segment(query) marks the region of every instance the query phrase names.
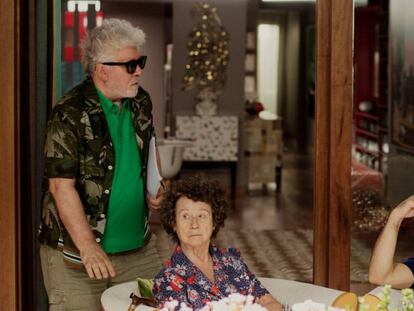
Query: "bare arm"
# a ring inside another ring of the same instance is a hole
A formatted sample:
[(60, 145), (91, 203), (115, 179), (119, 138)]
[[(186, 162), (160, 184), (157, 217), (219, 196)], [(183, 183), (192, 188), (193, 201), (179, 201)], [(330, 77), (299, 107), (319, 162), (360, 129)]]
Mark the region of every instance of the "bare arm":
[(115, 271), (111, 262), (105, 253), (97, 242), (88, 222), (78, 193), (75, 188), (75, 180), (64, 178), (49, 178), (49, 188), (55, 200), (60, 217), (65, 227), (77, 248), (79, 249), (81, 258), (89, 277), (98, 279), (111, 277), (115, 277)]
[(283, 309), (280, 303), (270, 294), (265, 294), (257, 299), (257, 303), (264, 307), (269, 311), (282, 311)]
[(401, 263), (394, 263), (394, 257), (399, 230), (401, 223), (404, 219), (414, 217), (414, 196), (411, 196), (400, 204), (392, 211), (386, 224), (375, 245), (369, 267), (369, 282), (380, 285), (389, 284), (394, 287), (399, 288), (405, 288), (411, 286), (414, 282), (414, 277), (410, 269), (405, 265)]

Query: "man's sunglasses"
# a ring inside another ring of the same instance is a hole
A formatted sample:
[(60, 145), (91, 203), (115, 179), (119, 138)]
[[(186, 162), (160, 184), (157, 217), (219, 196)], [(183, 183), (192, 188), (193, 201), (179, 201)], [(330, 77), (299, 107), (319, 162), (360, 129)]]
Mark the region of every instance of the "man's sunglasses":
[(147, 57), (148, 56), (141, 56), (137, 59), (128, 61), (129, 62), (105, 62), (101, 64), (112, 66), (125, 66), (128, 73), (131, 74), (135, 72), (138, 65), (141, 68), (139, 69), (144, 69), (146, 63)]

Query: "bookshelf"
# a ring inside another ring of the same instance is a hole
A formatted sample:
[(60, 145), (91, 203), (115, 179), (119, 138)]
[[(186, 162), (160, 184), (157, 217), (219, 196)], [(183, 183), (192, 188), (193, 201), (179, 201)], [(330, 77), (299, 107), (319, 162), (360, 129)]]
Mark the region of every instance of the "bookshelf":
[(370, 167), (379, 171), (383, 171), (387, 152), (388, 134), (388, 107), (387, 103), (388, 95), (388, 74), (387, 70), (388, 62), (388, 0), (380, 0), (374, 5), (356, 8), (355, 17), (355, 49), (354, 66), (355, 70), (354, 107), (354, 140), (353, 157), (360, 162)]

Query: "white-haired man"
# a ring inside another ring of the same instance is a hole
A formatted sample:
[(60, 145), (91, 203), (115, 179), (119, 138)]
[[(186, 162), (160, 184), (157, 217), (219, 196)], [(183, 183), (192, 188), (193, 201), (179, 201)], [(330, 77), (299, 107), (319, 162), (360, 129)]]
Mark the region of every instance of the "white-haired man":
[(161, 266), (155, 246), (155, 237), (150, 234), (148, 223), (148, 208), (159, 208), (161, 195), (154, 198), (145, 196), (146, 170), (148, 158), (149, 142), (154, 134), (152, 118), (152, 106), (149, 94), (139, 86), (139, 80), (147, 58), (140, 54), (140, 47), (145, 41), (145, 35), (141, 29), (134, 27), (127, 21), (116, 19), (105, 19), (102, 24), (89, 32), (82, 46), (82, 63), (89, 77), (66, 94), (54, 107), (48, 120), (45, 147), (45, 174), (42, 204), (42, 218), (39, 236), (41, 243), (41, 260), (45, 286), (48, 294), (50, 310), (96, 310), (100, 308), (100, 296), (107, 287), (140, 277), (151, 278), (160, 270)]

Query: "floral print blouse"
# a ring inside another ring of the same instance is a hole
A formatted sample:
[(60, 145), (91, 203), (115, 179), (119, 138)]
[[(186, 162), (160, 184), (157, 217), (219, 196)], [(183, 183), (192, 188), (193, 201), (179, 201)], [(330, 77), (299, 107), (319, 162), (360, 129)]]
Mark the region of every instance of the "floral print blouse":
[(162, 308), (167, 301), (176, 299), (179, 303), (184, 302), (187, 306), (197, 310), (201, 309), (205, 304), (211, 301), (216, 301), (226, 297), (233, 293), (238, 293), (244, 295), (251, 295), (255, 297), (260, 297), (268, 293), (254, 274), (250, 272), (247, 266), (243, 261), (238, 250), (234, 248), (224, 249), (220, 249), (212, 245), (209, 250), (212, 257), (215, 283), (213, 283), (189, 260), (183, 252), (180, 246), (177, 246), (172, 256), (166, 263), (166, 267), (159, 272), (155, 279), (153, 293), (159, 307)]

